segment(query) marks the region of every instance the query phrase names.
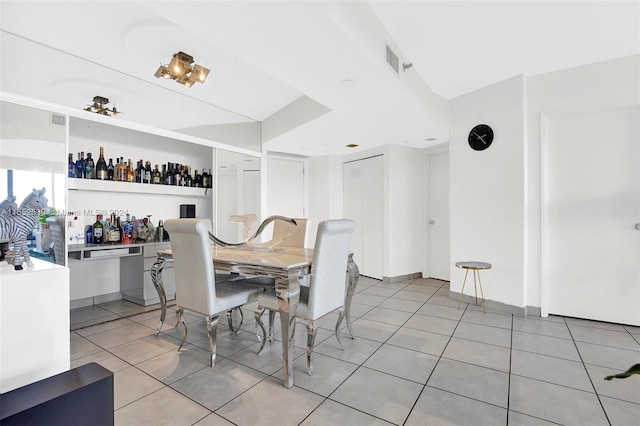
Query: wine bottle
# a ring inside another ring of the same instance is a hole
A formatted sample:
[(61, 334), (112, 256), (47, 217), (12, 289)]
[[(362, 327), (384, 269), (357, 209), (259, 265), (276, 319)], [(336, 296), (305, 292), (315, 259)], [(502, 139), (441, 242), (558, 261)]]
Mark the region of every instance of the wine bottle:
[(173, 185), (180, 186), (181, 180), (181, 165), (176, 163), (174, 171), (174, 180)]
[(204, 188), (208, 188), (209, 186), (209, 176), (206, 170), (206, 169), (203, 168), (203, 170), (201, 178), (202, 187)]
[(152, 173), (150, 161), (146, 161), (144, 167), (144, 176), (143, 183), (151, 184), (152, 182)]
[(103, 239), (103, 224), (101, 223), (102, 215), (97, 215), (96, 217), (96, 221), (93, 225), (93, 243), (96, 244), (102, 244), (104, 240)]
[(208, 175), (208, 188), (212, 188), (213, 184), (213, 175), (211, 169), (212, 168), (209, 168)]
[(95, 164), (93, 159), (92, 158), (92, 153), (88, 152), (87, 157), (85, 161), (85, 178), (90, 179), (95, 179)]
[(71, 153), (69, 153), (68, 162), (68, 177), (70, 178), (74, 178), (75, 176), (75, 164), (73, 160), (73, 154)]
[(109, 162), (107, 169), (107, 179), (111, 181), (113, 181), (115, 176), (115, 169), (113, 163), (113, 159), (111, 158), (110, 157)]
[(165, 179), (165, 184), (168, 185), (172, 185), (174, 184), (173, 179), (174, 181), (174, 173), (173, 163), (169, 162), (168, 164), (168, 168), (167, 173)]
[(85, 176), (85, 167), (84, 156), (84, 152), (79, 152), (78, 155), (78, 159), (76, 160), (75, 167), (75, 177), (78, 178), (84, 178)]
[(98, 160), (95, 167), (95, 178), (98, 179), (103, 180), (107, 180), (108, 178), (108, 173), (107, 166), (106, 162), (104, 158), (104, 150), (102, 146), (101, 145), (100, 150), (99, 158)]
[(153, 173), (152, 183), (155, 184), (160, 184), (162, 178), (159, 170), (159, 166), (157, 163), (155, 166), (155, 169)]

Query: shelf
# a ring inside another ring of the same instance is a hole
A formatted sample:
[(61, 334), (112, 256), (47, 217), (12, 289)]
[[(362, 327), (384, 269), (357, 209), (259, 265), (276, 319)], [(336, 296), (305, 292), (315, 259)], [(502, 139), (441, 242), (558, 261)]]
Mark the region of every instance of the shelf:
[(103, 192), (140, 194), (166, 195), (196, 198), (206, 198), (211, 196), (211, 189), (162, 185), (145, 184), (114, 181), (105, 181), (93, 179), (83, 179), (67, 178), (67, 190)]

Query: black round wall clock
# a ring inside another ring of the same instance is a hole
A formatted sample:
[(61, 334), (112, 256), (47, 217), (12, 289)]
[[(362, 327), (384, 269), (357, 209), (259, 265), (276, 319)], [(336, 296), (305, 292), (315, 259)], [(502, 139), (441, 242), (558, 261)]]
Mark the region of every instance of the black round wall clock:
[(491, 127), (485, 124), (479, 124), (474, 127), (469, 133), (468, 140), (469, 146), (473, 149), (477, 151), (485, 150), (492, 144), (494, 136), (493, 129), (492, 131)]

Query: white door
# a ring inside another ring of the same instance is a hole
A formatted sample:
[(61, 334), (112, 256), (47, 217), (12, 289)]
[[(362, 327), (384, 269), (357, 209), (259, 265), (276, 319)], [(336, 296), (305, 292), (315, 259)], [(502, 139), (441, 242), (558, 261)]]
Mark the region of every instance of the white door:
[(363, 274), (373, 278), (379, 279), (383, 279), (383, 199), (384, 193), (383, 164), (383, 156), (378, 156), (362, 160), (362, 204), (363, 214), (362, 218), (363, 224), (362, 231), (363, 259), (364, 271), (359, 271)]
[(429, 181), (429, 193), (428, 236), (429, 264), (428, 270), (430, 277), (449, 281), (450, 277), (450, 249), (449, 206), (449, 152), (428, 155)]
[(548, 313), (627, 324), (640, 325), (640, 224), (640, 121), (640, 108), (629, 108), (549, 120), (546, 161), (547, 172), (546, 179), (546, 259), (548, 275)]
[(351, 250), (354, 254), (354, 260), (358, 265), (361, 275), (379, 279), (383, 278), (383, 255), (384, 251), (383, 244), (384, 239), (383, 232), (383, 202), (384, 192), (383, 169), (383, 156), (377, 156), (371, 158), (345, 163), (343, 171), (343, 205), (344, 217), (356, 221), (357, 226), (351, 241)]

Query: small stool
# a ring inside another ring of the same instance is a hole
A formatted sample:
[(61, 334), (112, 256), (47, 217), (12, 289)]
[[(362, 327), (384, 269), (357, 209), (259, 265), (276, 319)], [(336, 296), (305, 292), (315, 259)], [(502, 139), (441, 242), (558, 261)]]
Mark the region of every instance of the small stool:
[[(465, 269), (466, 271), (462, 289), (460, 293), (458, 304), (458, 310), (460, 305), (460, 304), (466, 282), (467, 277), (469, 270), (473, 270), (474, 276), (475, 302), (476, 306), (478, 304), (477, 295), (477, 285), (479, 283), (481, 293), (483, 310), (486, 314), (485, 301), (481, 284), (480, 278), (479, 271), (485, 269), (491, 269), (492, 265), (490, 263), (474, 261), (463, 261), (461, 262), (456, 262), (455, 266), (462, 269)], [(477, 277), (477, 284), (476, 283), (476, 275)]]

